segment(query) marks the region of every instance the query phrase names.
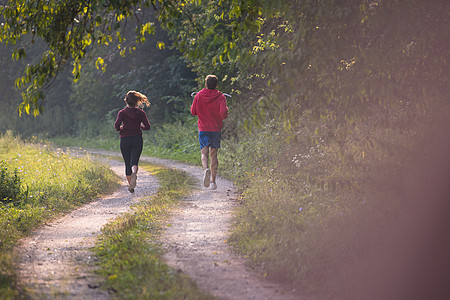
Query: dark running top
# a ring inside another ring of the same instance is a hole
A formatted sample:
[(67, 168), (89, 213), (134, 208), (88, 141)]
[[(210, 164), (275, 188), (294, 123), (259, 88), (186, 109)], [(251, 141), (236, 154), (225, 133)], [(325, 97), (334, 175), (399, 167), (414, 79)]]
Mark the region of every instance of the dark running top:
[(145, 113), (142, 109), (138, 108), (134, 108), (126, 107), (118, 112), (116, 120), (114, 124), (116, 131), (119, 131), (119, 136), (122, 137), (142, 135), (142, 130), (150, 130), (150, 124), (147, 117)]

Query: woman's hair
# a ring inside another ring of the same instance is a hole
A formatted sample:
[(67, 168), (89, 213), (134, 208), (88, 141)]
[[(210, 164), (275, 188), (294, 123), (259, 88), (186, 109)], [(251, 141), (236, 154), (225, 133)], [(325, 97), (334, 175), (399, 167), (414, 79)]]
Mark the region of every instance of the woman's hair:
[(206, 82), (206, 87), (209, 89), (215, 89), (217, 87), (218, 79), (215, 75), (208, 75), (205, 80)]
[(129, 107), (139, 107), (150, 106), (150, 103), (146, 96), (144, 94), (134, 91), (128, 91), (126, 95), (125, 100)]

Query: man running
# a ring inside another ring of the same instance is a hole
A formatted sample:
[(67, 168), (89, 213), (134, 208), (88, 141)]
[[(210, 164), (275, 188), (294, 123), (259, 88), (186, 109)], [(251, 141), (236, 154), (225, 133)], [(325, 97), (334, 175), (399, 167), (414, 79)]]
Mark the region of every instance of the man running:
[[(218, 161), (217, 154), (220, 147), (221, 135), (221, 130), (223, 126), (223, 120), (227, 118), (228, 114), (228, 109), (225, 96), (216, 89), (218, 81), (218, 78), (214, 75), (208, 75), (205, 80), (205, 88), (203, 89), (195, 95), (191, 108), (191, 113), (198, 116), (198, 121), (199, 139), (201, 151), (201, 160), (204, 171), (203, 183), (205, 187), (210, 187), (211, 191), (217, 189), (216, 178), (218, 167)], [(211, 158), (211, 163), (210, 170), (208, 167), (209, 155)]]

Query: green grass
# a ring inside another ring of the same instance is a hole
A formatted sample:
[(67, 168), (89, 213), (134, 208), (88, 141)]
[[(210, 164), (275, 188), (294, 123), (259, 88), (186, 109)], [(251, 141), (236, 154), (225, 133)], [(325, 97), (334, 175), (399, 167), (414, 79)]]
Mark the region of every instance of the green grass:
[(99, 265), (99, 274), (106, 279), (103, 288), (114, 291), (114, 296), (119, 299), (212, 299), (212, 296), (200, 290), (187, 276), (168, 267), (161, 259), (162, 251), (159, 241), (160, 235), (167, 223), (171, 210), (177, 205), (178, 201), (189, 194), (192, 188), (192, 178), (183, 172), (175, 170), (143, 163), (139, 165), (157, 177), (161, 185), (156, 195), (141, 199), (140, 203), (133, 207), (133, 211), (120, 217), (103, 228), (99, 243), (94, 249), (100, 260)]
[[(13, 137), (10, 132), (0, 137), (0, 159), (2, 163), (3, 178), (15, 178), (15, 183), (8, 188), (14, 192), (0, 200), (0, 295), (5, 298), (12, 298), (17, 296), (18, 292), (15, 286), (14, 259), (13, 249), (19, 239), (27, 235), (34, 229), (43, 224), (44, 222), (87, 202), (101, 194), (109, 192), (117, 187), (117, 178), (109, 169), (107, 165), (87, 156), (76, 158), (65, 153), (50, 151), (45, 144), (33, 144), (25, 142), (19, 138)], [(5, 189), (1, 195), (5, 195)]]
[[(171, 159), (195, 165), (200, 165), (200, 150), (198, 144), (198, 136), (197, 127), (190, 123), (185, 123), (177, 122), (172, 124), (152, 125), (151, 131), (143, 131), (144, 145), (142, 155), (154, 157)], [(109, 136), (87, 137), (71, 137), (65, 136), (52, 138), (51, 141), (60, 146), (75, 147), (81, 147), (93, 149), (102, 149), (112, 151), (120, 151), (120, 141), (118, 135), (111, 126), (111, 131)]]

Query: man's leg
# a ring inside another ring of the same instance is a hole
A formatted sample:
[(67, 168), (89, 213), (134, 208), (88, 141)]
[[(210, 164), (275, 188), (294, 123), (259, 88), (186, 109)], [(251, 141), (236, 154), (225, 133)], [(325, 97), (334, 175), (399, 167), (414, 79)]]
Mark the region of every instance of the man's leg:
[(212, 148), (210, 149), (211, 163), (211, 182), (215, 183), (218, 169), (218, 148)]
[(208, 169), (209, 161), (209, 146), (207, 146), (201, 149), (201, 157), (202, 165), (204, 170), (203, 183), (204, 187), (208, 187), (210, 186), (211, 178), (211, 172), (209, 168)]
[(207, 146), (201, 149), (201, 159), (202, 165), (204, 170), (208, 169), (209, 161), (209, 147)]

